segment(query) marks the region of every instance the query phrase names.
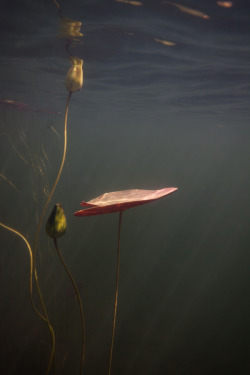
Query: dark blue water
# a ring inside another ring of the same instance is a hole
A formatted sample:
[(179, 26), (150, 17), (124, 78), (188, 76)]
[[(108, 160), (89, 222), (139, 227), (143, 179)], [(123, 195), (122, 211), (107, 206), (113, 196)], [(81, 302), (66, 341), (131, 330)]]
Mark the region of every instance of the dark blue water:
[[(52, 1), (2, 1), (0, 20), (0, 192), (0, 222), (19, 231), (33, 244), (36, 226), (44, 204), (57, 174), (62, 155), (64, 114), (67, 95), (65, 80), (70, 65), (64, 37), (60, 36), (59, 23), (60, 15), (82, 22), (81, 33), (70, 45), (70, 53), (84, 60), (84, 84), (82, 90), (72, 95), (69, 108), (67, 156), (61, 179), (46, 213), (47, 218), (55, 202), (62, 203), (67, 217), (68, 231), (58, 242), (63, 255), (79, 287), (84, 306), (86, 325), (86, 350), (85, 375), (107, 374), (112, 325), (115, 284), (118, 214), (84, 218), (73, 217), (73, 213), (80, 209), (80, 202), (89, 200), (105, 192), (134, 188), (149, 189), (176, 186), (180, 190), (162, 200), (126, 211), (123, 216), (121, 248), (119, 297), (112, 369), (112, 375), (155, 375), (250, 374), (250, 328), (250, 257), (249, 253), (250, 203), (250, 130), (249, 126), (250, 104), (250, 8), (247, 0), (238, 0), (229, 8), (219, 6), (216, 1), (184, 1), (176, 3), (207, 14), (209, 18), (185, 11), (172, 4), (156, 0), (142, 1), (140, 6), (108, 0), (61, 2), (61, 14)], [(47, 327), (34, 313), (29, 298), (29, 258), (27, 248), (21, 239), (0, 227), (0, 317), (0, 373), (5, 375), (22, 374), (45, 374), (50, 354), (50, 340)], [(58, 374), (79, 374), (81, 349), (80, 318), (75, 294), (54, 249), (52, 240), (47, 237), (44, 228), (45, 220), (40, 234), (37, 260), (39, 279), (50, 318), (56, 332), (56, 366)], [(35, 303), (40, 303), (34, 291)]]

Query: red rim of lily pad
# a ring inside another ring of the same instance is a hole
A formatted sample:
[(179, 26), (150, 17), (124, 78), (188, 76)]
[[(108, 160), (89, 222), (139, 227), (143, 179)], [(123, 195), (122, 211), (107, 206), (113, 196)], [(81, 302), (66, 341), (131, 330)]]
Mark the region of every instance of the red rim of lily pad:
[(76, 216), (90, 216), (118, 212), (140, 205), (141, 205), (157, 200), (178, 190), (179, 188), (173, 187), (156, 190), (148, 190), (134, 189), (105, 193), (102, 195), (87, 202), (82, 201), (81, 204), (86, 209), (78, 211), (73, 214)]

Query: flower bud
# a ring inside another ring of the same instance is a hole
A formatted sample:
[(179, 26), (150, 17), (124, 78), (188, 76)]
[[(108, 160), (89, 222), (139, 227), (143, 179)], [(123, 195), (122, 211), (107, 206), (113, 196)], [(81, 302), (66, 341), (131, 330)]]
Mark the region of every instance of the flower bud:
[(69, 92), (74, 92), (78, 91), (82, 88), (83, 84), (83, 70), (82, 68), (83, 64), (83, 60), (79, 58), (73, 57), (71, 58), (72, 64), (72, 65), (67, 74), (66, 79), (66, 87)]
[(46, 231), (49, 237), (56, 238), (60, 237), (65, 234), (66, 228), (66, 216), (65, 216), (63, 208), (61, 204), (56, 204), (53, 209), (48, 219), (46, 226)]

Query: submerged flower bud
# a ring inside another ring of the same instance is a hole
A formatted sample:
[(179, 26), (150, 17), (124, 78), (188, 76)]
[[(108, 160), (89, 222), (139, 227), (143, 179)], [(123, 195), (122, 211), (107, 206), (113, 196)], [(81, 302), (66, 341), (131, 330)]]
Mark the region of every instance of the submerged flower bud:
[(83, 84), (83, 70), (82, 68), (83, 64), (83, 60), (79, 58), (73, 57), (71, 58), (72, 64), (72, 65), (67, 74), (66, 79), (66, 87), (69, 92), (74, 92), (78, 91), (82, 88)]
[(61, 204), (56, 204), (53, 209), (48, 219), (46, 226), (46, 231), (49, 237), (56, 238), (60, 237), (65, 234), (66, 228), (66, 216), (65, 216), (63, 208)]

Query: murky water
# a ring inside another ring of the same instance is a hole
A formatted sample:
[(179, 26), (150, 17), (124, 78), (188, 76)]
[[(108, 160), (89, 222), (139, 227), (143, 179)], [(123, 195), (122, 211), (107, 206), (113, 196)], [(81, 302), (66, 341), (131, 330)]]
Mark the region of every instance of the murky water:
[[(247, 0), (237, 0), (229, 7), (218, 5), (216, 1), (186, 1), (175, 3), (152, 0), (138, 2), (101, 0), (62, 2), (60, 15), (53, 2), (38, 1), (6, 2), (1, 11), (0, 130), (0, 222), (23, 233), (32, 246), (39, 217), (56, 176), (62, 158), (64, 115), (67, 94), (65, 80), (70, 64), (59, 24), (61, 16), (82, 22), (81, 33), (69, 47), (71, 54), (83, 59), (84, 84), (82, 90), (72, 94), (69, 107), (67, 156), (62, 175), (46, 214), (46, 220), (56, 202), (63, 204), (68, 226), (65, 236), (58, 240), (58, 245), (79, 287), (84, 307), (86, 326), (86, 354), (84, 374), (108, 374), (109, 348), (111, 338), (115, 285), (118, 214), (82, 218), (74, 217), (73, 213), (79, 210), (81, 201), (87, 201), (105, 192), (128, 189), (154, 189), (176, 186), (178, 191), (156, 202), (126, 211), (122, 217), (119, 297), (112, 369), (112, 375), (213, 374), (248, 374), (250, 370), (249, 277), (250, 262), (249, 249), (250, 198), (249, 61), (250, 9)], [(50, 336), (46, 325), (35, 313), (29, 300), (29, 255), (24, 242), (10, 231), (0, 228), (0, 279), (1, 285), (0, 374), (45, 374), (51, 349)], [(37, 255), (38, 274), (48, 313), (56, 334), (56, 368), (58, 374), (79, 374), (81, 350), (80, 315), (74, 290), (58, 258), (51, 239), (46, 236), (44, 220), (41, 230)], [(40, 305), (34, 285), (34, 301)]]

